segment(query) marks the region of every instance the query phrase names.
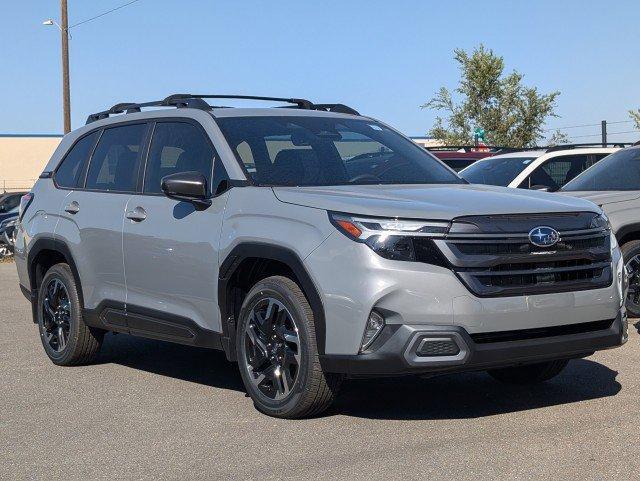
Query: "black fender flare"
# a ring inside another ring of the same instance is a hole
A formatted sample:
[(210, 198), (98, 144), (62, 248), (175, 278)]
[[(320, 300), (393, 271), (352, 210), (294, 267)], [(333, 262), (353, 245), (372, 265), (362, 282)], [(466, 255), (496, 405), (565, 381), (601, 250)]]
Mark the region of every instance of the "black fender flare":
[(628, 223), (630, 224), (625, 224), (621, 226), (617, 229), (615, 233), (616, 235), (616, 239), (621, 243), (624, 238), (630, 234), (635, 233), (639, 234), (635, 237), (640, 239), (640, 223)]
[(223, 346), (229, 360), (235, 360), (235, 335), (236, 321), (233, 317), (231, 300), (227, 298), (227, 287), (229, 282), (239, 265), (247, 258), (256, 258), (267, 259), (281, 262), (290, 268), (299, 282), (300, 286), (308, 300), (314, 315), (316, 338), (319, 354), (324, 354), (326, 333), (324, 307), (318, 289), (305, 268), (302, 261), (296, 253), (290, 249), (284, 247), (266, 243), (249, 242), (239, 244), (233, 248), (220, 265), (218, 285), (218, 302), (220, 310), (223, 335)]
[(50, 250), (58, 252), (64, 257), (72, 272), (77, 287), (79, 299), (82, 306), (84, 306), (84, 301), (80, 278), (75, 261), (67, 244), (60, 239), (56, 239), (52, 237), (40, 237), (30, 246), (27, 258), (27, 264), (29, 277), (29, 281), (32, 300), (37, 299), (36, 266), (34, 262), (38, 255), (45, 250)]

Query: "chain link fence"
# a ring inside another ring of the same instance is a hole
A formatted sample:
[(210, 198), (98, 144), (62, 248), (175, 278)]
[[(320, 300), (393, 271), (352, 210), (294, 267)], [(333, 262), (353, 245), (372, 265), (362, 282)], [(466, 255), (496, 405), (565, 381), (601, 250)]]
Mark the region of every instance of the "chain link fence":
[(24, 180), (0, 180), (0, 193), (10, 192), (29, 191), (33, 186), (37, 179), (26, 179)]

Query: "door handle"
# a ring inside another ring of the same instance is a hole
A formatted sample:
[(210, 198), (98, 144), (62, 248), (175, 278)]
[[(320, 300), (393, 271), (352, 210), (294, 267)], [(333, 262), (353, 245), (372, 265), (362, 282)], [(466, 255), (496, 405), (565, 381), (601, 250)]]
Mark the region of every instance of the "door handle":
[(73, 201), (67, 205), (64, 209), (67, 213), (71, 214), (75, 214), (79, 212), (80, 208), (78, 202), (74, 201)]
[(134, 222), (140, 222), (145, 220), (146, 218), (146, 211), (141, 207), (139, 206), (134, 209), (130, 211), (126, 212), (126, 215), (125, 213), (126, 218), (131, 220)]

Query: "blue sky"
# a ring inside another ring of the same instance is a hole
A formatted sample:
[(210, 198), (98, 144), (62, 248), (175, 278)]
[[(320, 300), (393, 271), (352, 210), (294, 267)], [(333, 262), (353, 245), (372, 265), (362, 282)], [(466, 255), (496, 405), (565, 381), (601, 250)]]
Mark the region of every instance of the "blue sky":
[[(229, 93), (303, 97), (324, 102), (343, 102), (395, 126), (409, 135), (422, 135), (431, 127), (435, 113), (418, 108), (442, 86), (455, 87), (459, 72), (451, 56), (454, 48), (470, 49), (482, 42), (504, 57), (508, 68), (525, 73), (525, 82), (546, 91), (561, 90), (557, 111), (562, 117), (548, 122), (550, 128), (628, 119), (627, 109), (640, 107), (640, 28), (640, 1), (491, 1), (327, 0), (321, 1), (141, 0), (132, 5), (71, 30), (72, 126), (81, 126), (88, 114), (122, 101), (150, 101), (174, 92)], [(3, 1), (0, 7), (3, 26), (0, 30), (0, 88), (3, 93), (0, 111), (0, 133), (56, 133), (62, 131), (60, 81), (60, 41), (58, 29), (41, 25), (49, 17), (59, 20), (58, 0), (32, 0), (16, 2)], [(70, 24), (75, 24), (129, 0), (69, 0)], [(576, 137), (598, 133), (598, 127), (567, 130), (578, 141), (598, 141), (597, 137)], [(609, 132), (632, 130), (632, 123), (610, 125)], [(636, 134), (612, 135), (611, 140), (636, 140)]]

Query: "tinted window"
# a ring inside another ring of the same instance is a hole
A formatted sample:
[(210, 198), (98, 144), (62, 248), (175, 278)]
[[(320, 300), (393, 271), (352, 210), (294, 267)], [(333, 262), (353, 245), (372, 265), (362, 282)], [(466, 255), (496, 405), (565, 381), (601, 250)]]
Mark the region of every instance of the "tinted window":
[(67, 154), (56, 171), (55, 176), (55, 181), (58, 186), (69, 188), (76, 188), (80, 183), (80, 176), (85, 163), (88, 159), (100, 132), (96, 131), (80, 139)]
[(144, 193), (161, 193), (161, 180), (164, 176), (179, 172), (195, 171), (203, 174), (210, 184), (213, 157), (214, 153), (210, 143), (203, 132), (196, 126), (189, 123), (172, 122), (168, 123), (158, 123), (155, 127), (145, 175)]
[(476, 159), (465, 159), (449, 158), (440, 159), (440, 160), (454, 170), (458, 172), (476, 162)]
[(6, 195), (0, 199), (0, 212), (8, 212), (16, 208), (20, 204), (21, 195)]
[(147, 124), (136, 124), (106, 129), (100, 139), (91, 160), (87, 177), (86, 188), (96, 190), (130, 192), (135, 191), (144, 137), (147, 128)]
[(608, 156), (564, 186), (563, 190), (568, 191), (588, 191), (611, 190), (640, 190), (640, 149), (636, 148), (631, 148), (618, 151)]
[(411, 141), (383, 126), (372, 121), (326, 117), (306, 117), (281, 116), (277, 117), (233, 117), (216, 119), (221, 130), (254, 181), (269, 185), (309, 185), (462, 183), (461, 179), (437, 162), (431, 155)]
[(606, 156), (604, 155), (584, 154), (578, 155), (570, 155), (553, 158), (548, 161), (542, 166), (532, 173), (522, 186), (526, 188), (538, 185), (549, 187), (552, 190), (557, 190), (563, 186), (568, 182)]
[(467, 168), (463, 170), (460, 174), (464, 179), (471, 183), (501, 186), (507, 186), (537, 157), (491, 157), (476, 162)]

